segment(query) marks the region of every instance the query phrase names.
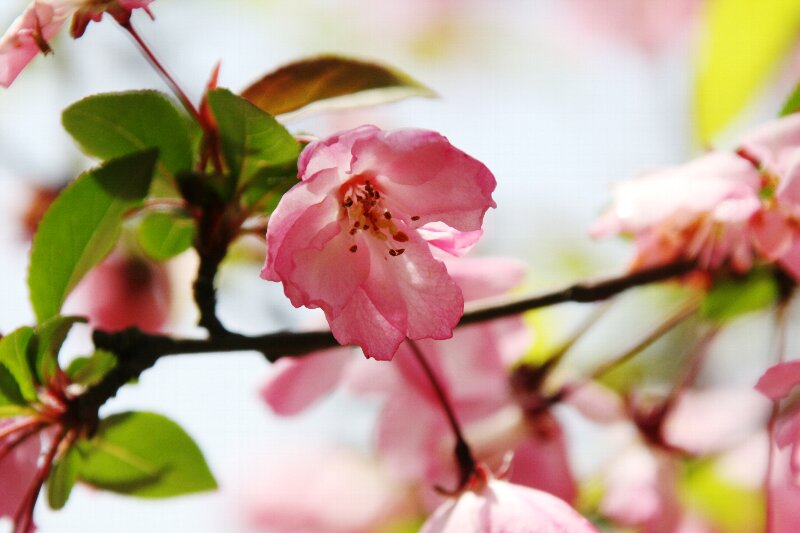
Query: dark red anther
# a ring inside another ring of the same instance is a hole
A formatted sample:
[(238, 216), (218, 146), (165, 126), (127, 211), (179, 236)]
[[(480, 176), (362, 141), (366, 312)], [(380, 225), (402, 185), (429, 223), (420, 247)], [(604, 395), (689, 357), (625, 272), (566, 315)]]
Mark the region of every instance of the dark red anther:
[(350, 252), (354, 253), (357, 252), (357, 245), (353, 245), (349, 248)]
[(413, 221), (418, 221), (420, 218), (420, 216), (412, 216), (411, 219)]
[(399, 242), (405, 242), (409, 240), (409, 238), (404, 232), (400, 231), (397, 232), (397, 233), (393, 235), (394, 240), (398, 241)]

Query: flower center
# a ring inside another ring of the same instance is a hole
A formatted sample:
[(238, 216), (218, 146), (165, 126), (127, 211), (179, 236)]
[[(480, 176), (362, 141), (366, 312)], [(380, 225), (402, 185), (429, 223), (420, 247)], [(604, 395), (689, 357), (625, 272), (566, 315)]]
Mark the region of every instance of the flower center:
[[(368, 180), (354, 179), (345, 184), (342, 189), (341, 217), (347, 220), (350, 227), (349, 233), (354, 236), (359, 232), (363, 232), (387, 244), (390, 256), (395, 257), (401, 255), (406, 249), (394, 247), (393, 242), (401, 243), (406, 242), (410, 239), (404, 232), (398, 229), (389, 210), (384, 207), (381, 192)], [(349, 250), (354, 253), (358, 250), (355, 244)]]

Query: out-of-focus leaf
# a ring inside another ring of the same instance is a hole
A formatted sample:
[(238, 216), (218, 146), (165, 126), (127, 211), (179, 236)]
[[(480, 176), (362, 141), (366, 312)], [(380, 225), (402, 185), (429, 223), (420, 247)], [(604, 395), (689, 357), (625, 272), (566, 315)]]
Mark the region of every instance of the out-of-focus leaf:
[(704, 25), (702, 33), (703, 37), (699, 53), (699, 70), (696, 85), (696, 128), (700, 143), (707, 144), (738, 115), (761, 86), (798, 37), (800, 30), (800, 3), (795, 0), (761, 0), (755, 3), (750, 0), (708, 0)]
[(106, 256), (116, 243), (125, 213), (141, 204), (149, 189), (156, 159), (156, 151), (150, 150), (111, 161), (79, 177), (59, 195), (42, 218), (32, 244), (28, 281), (31, 301), (38, 321), (42, 322), (58, 314), (66, 297), (86, 273)]
[(178, 255), (191, 247), (196, 233), (194, 219), (183, 213), (171, 211), (172, 212), (151, 212), (146, 215), (138, 228), (137, 239), (144, 252), (150, 257), (158, 261), (167, 260)]
[(0, 340), (0, 364), (7, 368), (17, 384), (24, 399), (29, 402), (37, 399), (36, 389), (28, 358), (28, 349), (30, 342), (34, 335), (34, 330), (26, 326), (14, 331)]
[(224, 156), (233, 177), (232, 190), (243, 186), (264, 168), (284, 165), (296, 160), (300, 151), (300, 145), (286, 129), (270, 115), (243, 98), (235, 95), (226, 89), (219, 89), (208, 92), (208, 101), (217, 123)]
[(66, 372), (71, 382), (80, 384), (87, 387), (91, 386), (99, 382), (105, 375), (109, 371), (116, 366), (117, 361), (115, 356), (111, 353), (103, 350), (97, 350), (89, 357), (79, 357), (73, 360), (67, 368)]
[(307, 111), (382, 104), (414, 96), (435, 96), (434, 92), (399, 70), (375, 63), (336, 56), (322, 56), (288, 64), (265, 76), (244, 90), (242, 95), (263, 110), (273, 115), (284, 114), (308, 107)]
[(190, 128), (190, 122), (175, 106), (170, 98), (156, 91), (147, 90), (117, 93), (99, 94), (85, 98), (73, 104), (63, 112), (62, 121), (65, 128), (75, 139), (85, 153), (103, 160), (115, 158), (152, 148), (158, 148), (159, 156), (156, 173), (172, 184), (178, 172), (191, 169), (193, 160), (193, 134)]
[(778, 288), (774, 278), (768, 271), (759, 270), (754, 272), (745, 278), (725, 279), (717, 281), (706, 296), (702, 304), (701, 313), (704, 317), (721, 322), (727, 321), (747, 313), (757, 311), (772, 305), (778, 297)]
[(760, 490), (736, 485), (723, 479), (718, 472), (717, 463), (710, 460), (688, 466), (681, 482), (683, 500), (721, 530), (730, 533), (749, 533), (755, 531), (764, 531), (765, 514), (764, 500)]
[(20, 388), (14, 377), (5, 366), (0, 365), (0, 407), (5, 406), (17, 406), (26, 405), (27, 403), (22, 395)]
[(28, 349), (29, 363), (34, 376), (40, 384), (47, 384), (56, 374), (58, 367), (58, 354), (69, 332), (74, 324), (80, 322), (86, 322), (85, 318), (72, 316), (68, 317), (56, 316), (41, 323), (36, 332), (37, 333)]
[(786, 101), (780, 113), (781, 117), (800, 111), (800, 85), (798, 85), (790, 96)]
[(79, 478), (98, 488), (123, 494), (145, 498), (163, 498), (216, 489), (217, 485), (198, 447), (182, 428), (163, 416), (144, 412), (129, 412), (111, 416), (101, 421), (97, 433), (90, 441), (81, 443), (83, 462), (79, 474)]
[(67, 501), (70, 495), (80, 469), (81, 459), (80, 455), (75, 447), (71, 447), (63, 458), (55, 464), (47, 480), (47, 493), (48, 503), (51, 508), (55, 510), (59, 510), (63, 508)]

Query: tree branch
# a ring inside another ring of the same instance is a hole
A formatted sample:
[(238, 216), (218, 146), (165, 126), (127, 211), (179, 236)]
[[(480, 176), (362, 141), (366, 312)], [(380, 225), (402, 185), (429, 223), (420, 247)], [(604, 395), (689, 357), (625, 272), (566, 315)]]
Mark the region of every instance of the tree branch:
[[(123, 386), (157, 363), (160, 358), (169, 355), (243, 351), (258, 351), (272, 363), (283, 357), (298, 357), (316, 351), (340, 346), (330, 331), (290, 332), (283, 331), (254, 336), (243, 335), (211, 327), (208, 339), (182, 339), (161, 335), (146, 334), (135, 328), (117, 332), (94, 331), (93, 338), (96, 348), (114, 352), (119, 362), (100, 382), (75, 399), (71, 407), (80, 419), (96, 422), (97, 410)], [(643, 270), (597, 282), (578, 283), (562, 290), (471, 310), (465, 313), (457, 326), (461, 326), (511, 316), (527, 311), (568, 302), (587, 303), (601, 301), (631, 288), (676, 277), (690, 272), (695, 266), (692, 262), (680, 262)]]

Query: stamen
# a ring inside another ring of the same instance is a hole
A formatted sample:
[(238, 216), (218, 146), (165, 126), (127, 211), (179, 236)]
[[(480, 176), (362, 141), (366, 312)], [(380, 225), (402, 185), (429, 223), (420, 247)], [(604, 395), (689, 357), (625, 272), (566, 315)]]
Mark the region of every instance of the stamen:
[(391, 213), (389, 211), (385, 211), (383, 216), (384, 216), (385, 219), (390, 220), (392, 217)]
[(412, 216), (411, 219), (413, 221), (417, 221), (422, 217), (418, 216)]
[(400, 231), (399, 231), (394, 234), (393, 235), (394, 240), (398, 241), (399, 242), (405, 242), (409, 240), (409, 238), (404, 232)]
[(357, 252), (358, 247), (356, 246), (358, 245), (352, 245), (349, 249), (349, 251), (353, 253)]

